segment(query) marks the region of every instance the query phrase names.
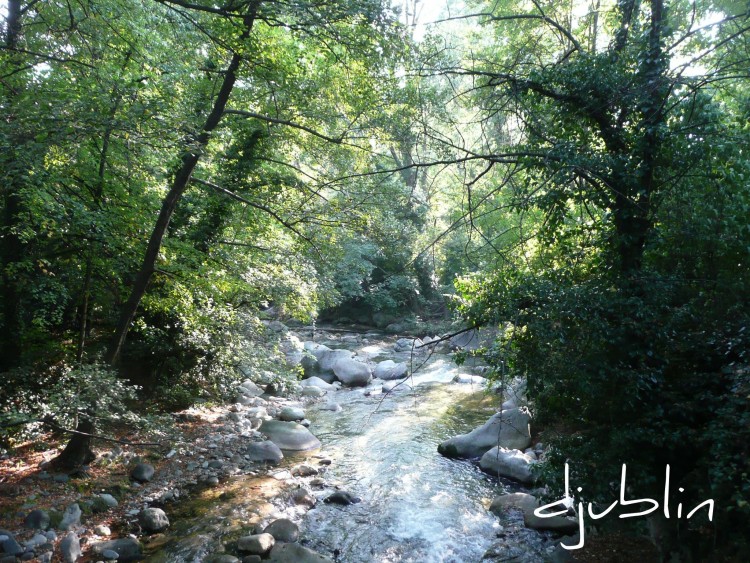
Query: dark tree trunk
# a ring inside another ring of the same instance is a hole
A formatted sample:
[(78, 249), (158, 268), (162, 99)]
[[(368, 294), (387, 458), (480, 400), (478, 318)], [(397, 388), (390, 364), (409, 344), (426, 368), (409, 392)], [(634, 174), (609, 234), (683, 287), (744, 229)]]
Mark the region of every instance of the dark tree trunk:
[[(130, 325), (136, 313), (141, 300), (145, 293), (156, 268), (157, 257), (164, 237), (177, 205), (188, 186), (193, 171), (210, 139), (211, 132), (218, 126), (235, 83), (242, 56), (235, 52), (224, 74), (224, 80), (215, 100), (213, 108), (204, 125), (200, 134), (183, 157), (174, 177), (168, 193), (163, 201), (159, 216), (151, 235), (141, 267), (135, 278), (130, 296), (122, 309), (113, 340), (104, 359), (113, 366), (119, 361)], [(244, 40), (248, 38), (253, 26), (260, 0), (256, 0), (250, 7), (244, 22), (245, 28), (240, 40)]]
[(51, 461), (54, 468), (61, 470), (73, 470), (89, 463), (96, 457), (91, 448), (91, 438), (90, 434), (93, 434), (94, 426), (90, 418), (81, 416), (79, 419), (76, 430), (84, 434), (73, 434), (71, 438), (62, 453)]
[(662, 46), (664, 21), (663, 0), (650, 0), (650, 17), (648, 43), (648, 49), (641, 68), (640, 77), (642, 96), (639, 107), (642, 116), (639, 127), (642, 132), (641, 142), (638, 148), (640, 165), (635, 181), (625, 180), (631, 188), (616, 195), (615, 216), (620, 273), (627, 279), (638, 275), (642, 268), (643, 257), (649, 232), (653, 226), (651, 220), (651, 198), (655, 188), (657, 162), (662, 143), (660, 133), (665, 122), (664, 105), (669, 92), (665, 73), (668, 67), (667, 59)]
[[(5, 176), (2, 188), (2, 198), (3, 208), (0, 250), (0, 260), (2, 288), (2, 316), (0, 328), (0, 373), (18, 365), (21, 354), (20, 342), (19, 293), (13, 266), (21, 260), (23, 249), (17, 226), (22, 206), (20, 191), (21, 174), (17, 160), (18, 152), (17, 147), (7, 156)], [(19, 0), (9, 0), (7, 9), (6, 30), (4, 41), (10, 66), (20, 67), (21, 62), (13, 51), (17, 48), (21, 32), (21, 4)], [(18, 92), (9, 84), (2, 84), (5, 89), (4, 97), (10, 110), (5, 118), (11, 123), (14, 119), (13, 111), (14, 99)]]

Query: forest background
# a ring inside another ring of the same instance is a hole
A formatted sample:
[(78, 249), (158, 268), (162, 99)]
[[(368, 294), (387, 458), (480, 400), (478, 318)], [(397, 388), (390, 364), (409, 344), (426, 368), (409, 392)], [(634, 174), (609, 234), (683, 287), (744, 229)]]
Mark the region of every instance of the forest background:
[(716, 499), (716, 519), (662, 522), (665, 546), (682, 544), (693, 556), (746, 554), (750, 495), (748, 333), (750, 280), (749, 37), (748, 5), (736, 0), (455, 1), (440, 5), (380, 0), (109, 0), (3, 1), (0, 58), (0, 402), (8, 447), (41, 431), (46, 416), (65, 426), (91, 429), (146, 421), (201, 399), (221, 397), (244, 372), (278, 365), (278, 356), (254, 344), (271, 339), (263, 319), (342, 319), (406, 332), (426, 321), (488, 327), (498, 336), (482, 353), (494, 378), (527, 377), (534, 410), (552, 454), (542, 471), (553, 492), (560, 491), (563, 462), (574, 459), (574, 476), (594, 501), (609, 499), (624, 461), (644, 498), (659, 490), (665, 463), (689, 500)]

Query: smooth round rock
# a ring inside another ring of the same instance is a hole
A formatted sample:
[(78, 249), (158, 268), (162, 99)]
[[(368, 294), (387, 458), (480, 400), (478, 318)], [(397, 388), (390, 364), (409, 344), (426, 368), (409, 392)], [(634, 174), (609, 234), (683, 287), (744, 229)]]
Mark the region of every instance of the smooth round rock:
[(275, 541), (281, 542), (292, 543), (297, 541), (299, 537), (299, 528), (295, 523), (288, 519), (283, 518), (274, 521), (263, 530), (263, 533), (272, 535)]
[(292, 468), (291, 472), (293, 476), (302, 477), (307, 477), (316, 475), (320, 472), (316, 468), (306, 464), (302, 464)]
[(238, 540), (237, 544), (240, 551), (250, 554), (261, 555), (266, 555), (273, 547), (276, 541), (273, 535), (269, 533), (262, 533), (243, 537)]
[(251, 461), (278, 463), (284, 458), (283, 454), (278, 446), (269, 440), (267, 441), (250, 443), (245, 449), (245, 456)]
[(279, 419), (283, 421), (297, 421), (301, 420), (305, 418), (305, 412), (302, 408), (286, 406), (287, 407), (283, 407), (279, 413)]
[(301, 506), (305, 506), (309, 508), (313, 508), (317, 504), (317, 500), (310, 492), (305, 489), (297, 489), (292, 495), (292, 499), (294, 503)]
[(271, 551), (269, 559), (267, 561), (271, 563), (334, 563), (333, 559), (322, 555), (314, 551), (294, 543), (285, 543), (281, 542), (276, 544)]
[(138, 513), (138, 522), (145, 531), (152, 532), (158, 532), (163, 530), (169, 526), (169, 521), (164, 511), (158, 508), (147, 508)]
[(267, 420), (260, 426), (259, 431), (266, 435), (275, 444), (282, 450), (295, 451), (305, 451), (317, 449), (321, 447), (320, 441), (305, 427), (297, 423), (274, 420)]
[(325, 395), (326, 391), (320, 388), (316, 387), (309, 386), (302, 388), (301, 395), (305, 397), (321, 397)]

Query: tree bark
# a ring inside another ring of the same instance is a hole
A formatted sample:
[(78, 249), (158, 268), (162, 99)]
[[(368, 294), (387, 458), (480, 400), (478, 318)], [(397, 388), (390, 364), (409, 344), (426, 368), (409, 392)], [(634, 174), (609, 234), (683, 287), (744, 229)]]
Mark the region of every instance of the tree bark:
[[(16, 165), (5, 170), (2, 192), (3, 211), (0, 250), (0, 260), (2, 288), (2, 323), (0, 327), (0, 373), (18, 365), (21, 354), (20, 342), (19, 295), (18, 286), (13, 267), (20, 261), (23, 254), (23, 246), (18, 234), (19, 215), (22, 209), (22, 202), (19, 195), (21, 186), (20, 171), (17, 160), (19, 145), (14, 143), (15, 147), (9, 156), (9, 163)], [(20, 0), (9, 0), (4, 41), (9, 59), (9, 67), (20, 67), (21, 63), (14, 52), (20, 40), (22, 10)], [(14, 120), (13, 109), (17, 92), (9, 84), (4, 84), (6, 91), (4, 95), (8, 110), (6, 119), (10, 125)]]
[[(160, 213), (151, 235), (141, 267), (135, 278), (129, 299), (124, 305), (116, 328), (114, 337), (105, 357), (106, 361), (112, 365), (118, 364), (130, 325), (155, 271), (159, 250), (176, 207), (188, 186), (193, 171), (210, 139), (211, 133), (219, 124), (237, 78), (237, 72), (243, 56), (235, 52), (224, 74), (224, 80), (201, 132), (182, 157), (168, 192), (162, 203)], [(249, 38), (261, 0), (257, 0), (249, 6), (248, 14), (244, 18), (244, 30), (240, 40)]]
[(96, 457), (91, 448), (91, 435), (94, 431), (94, 424), (90, 418), (80, 415), (76, 430), (84, 434), (73, 434), (63, 451), (57, 457), (52, 460), (52, 464), (55, 468), (63, 470), (71, 470), (80, 467), (89, 463)]
[(617, 242), (621, 273), (627, 278), (631, 278), (641, 270), (645, 248), (649, 232), (652, 227), (650, 216), (651, 212), (651, 198), (654, 191), (658, 155), (661, 148), (661, 131), (665, 122), (664, 106), (668, 91), (665, 73), (668, 66), (662, 44), (664, 20), (663, 0), (650, 0), (651, 15), (649, 29), (648, 50), (645, 55), (640, 78), (643, 94), (639, 107), (642, 116), (639, 126), (642, 133), (639, 149), (640, 164), (635, 181), (625, 179), (631, 189), (617, 195), (615, 210), (615, 225), (618, 237)]

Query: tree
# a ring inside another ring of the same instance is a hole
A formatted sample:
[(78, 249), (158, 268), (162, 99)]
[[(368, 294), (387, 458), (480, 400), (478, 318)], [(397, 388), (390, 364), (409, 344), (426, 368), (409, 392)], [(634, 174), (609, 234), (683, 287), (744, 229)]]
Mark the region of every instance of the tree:
[[(737, 60), (746, 60), (747, 13), (724, 6), (702, 6), (654, 1), (639, 3), (624, 0), (605, 19), (597, 12), (577, 16), (567, 3), (474, 4), (488, 38), (463, 61), (429, 71), (459, 81), (469, 93), (462, 98), (479, 110), (484, 141), (478, 144), (452, 143), (467, 161), (487, 163), (466, 187), (501, 185), (508, 204), (493, 211), (484, 201), (475, 205), (474, 214), (498, 218), (497, 234), (524, 217), (527, 237), (512, 230), (496, 244), (503, 260), (459, 282), (463, 312), (470, 323), (510, 326), (489, 353), (499, 374), (510, 364), (516, 374), (526, 374), (543, 424), (562, 425), (547, 475), (558, 483), (564, 461), (572, 460), (589, 499), (606, 501), (622, 461), (641, 477), (637, 484), (644, 493), (656, 492), (660, 484), (654, 478), (670, 462), (675, 483), (681, 483), (692, 500), (721, 496), (731, 508), (718, 517), (717, 530), (745, 508), (744, 489), (729, 485), (743, 470), (726, 464), (738, 451), (718, 461), (705, 453), (716, 436), (704, 430), (715, 418), (744, 420), (735, 401), (742, 357), (733, 343), (742, 341), (748, 311), (735, 300), (748, 290), (743, 281), (748, 261), (736, 249), (713, 244), (720, 240), (748, 240), (734, 222), (747, 200), (747, 185), (732, 179), (745, 167), (744, 158), (728, 160), (717, 157), (727, 137), (744, 148), (747, 138), (737, 124), (739, 97), (727, 85), (746, 84), (746, 75), (737, 76)], [(677, 529), (691, 537), (696, 554), (709, 524), (705, 519), (687, 524), (671, 521), (662, 545), (666, 553), (676, 548)], [(676, 241), (696, 241), (688, 250)]]

